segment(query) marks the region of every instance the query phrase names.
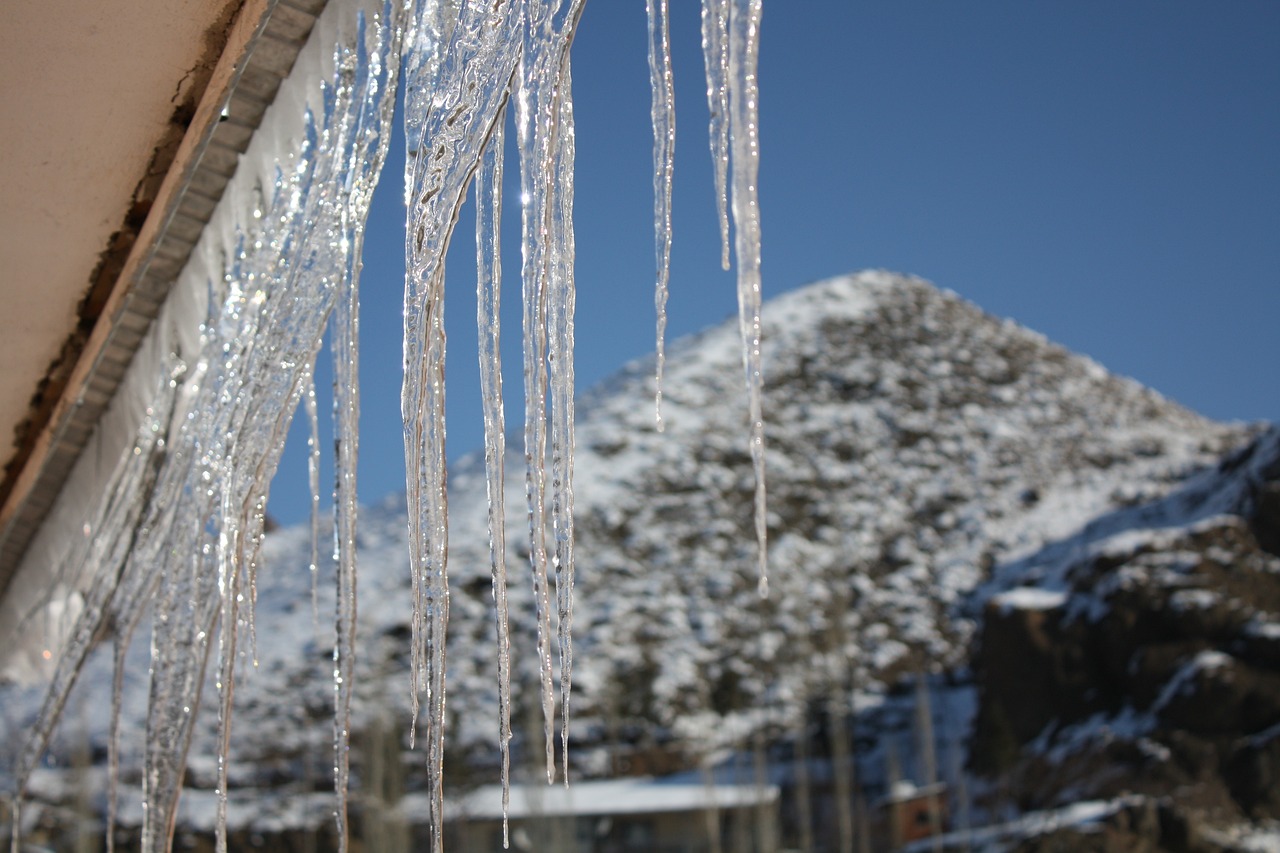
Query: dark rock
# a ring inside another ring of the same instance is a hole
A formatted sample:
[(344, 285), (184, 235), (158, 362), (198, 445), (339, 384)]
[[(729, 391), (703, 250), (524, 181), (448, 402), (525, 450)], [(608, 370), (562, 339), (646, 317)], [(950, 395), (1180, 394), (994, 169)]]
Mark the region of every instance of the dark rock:
[(1223, 773), (1233, 795), (1251, 817), (1258, 819), (1265, 818), (1280, 819), (1280, 723), (1263, 733), (1242, 739), (1224, 764)]
[(1253, 494), (1254, 512), (1250, 520), (1252, 530), (1262, 548), (1272, 554), (1280, 556), (1280, 472), (1276, 475), (1277, 481), (1269, 482), (1259, 486)]
[[(980, 695), (973, 745), (974, 769), (1020, 783), (1026, 807), (1048, 808), (1067, 791), (1072, 801), (1135, 792), (1161, 799), (1156, 827), (1150, 822), (1150, 806), (1118, 812), (1100, 833), (1065, 832), (1042, 837), (1019, 850), (1164, 850), (1191, 853), (1220, 849), (1204, 828), (1205, 815), (1218, 822), (1280, 818), (1280, 586), (1280, 566), (1275, 559), (1280, 538), (1280, 443), (1274, 430), (1220, 464), (1217, 475), (1157, 506), (1118, 510), (1114, 520), (1100, 519), (1071, 548), (1078, 556), (1054, 569), (1069, 587), (1063, 601), (1052, 607), (1010, 606), (1024, 598), (992, 596), (986, 605), (973, 660)], [(1171, 506), (1205, 513), (1198, 523), (1156, 527), (1156, 519)], [(1045, 575), (1035, 556), (1024, 563), (1035, 570), (1006, 580), (1010, 587)], [(1020, 745), (1015, 758), (999, 752), (1001, 736)], [(1094, 541), (1140, 529), (1150, 523), (1152, 532)]]

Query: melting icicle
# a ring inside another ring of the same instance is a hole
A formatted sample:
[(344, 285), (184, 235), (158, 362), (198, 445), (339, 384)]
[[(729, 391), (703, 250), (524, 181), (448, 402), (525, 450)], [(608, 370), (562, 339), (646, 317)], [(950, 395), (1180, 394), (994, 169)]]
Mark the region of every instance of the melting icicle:
[(311, 593), (313, 634), (318, 627), (319, 612), (318, 601), (318, 581), (320, 526), (320, 442), (318, 412), (314, 379), (314, 369), (310, 366), (306, 369), (303, 397), (309, 427), (308, 442), (308, 476), (310, 503), (310, 554), (309, 569), (311, 577)]
[(275, 169), (275, 181), (253, 223), (239, 225), (225, 276), (227, 297), (212, 299), (200, 363), (208, 375), (196, 387), (192, 409), (207, 414), (182, 434), (165, 487), (157, 489), (157, 500), (176, 507), (171, 524), (156, 531), (156, 541), (179, 560), (163, 561), (153, 648), (153, 672), (144, 785), (144, 850), (163, 850), (171, 839), (174, 809), (213, 624), (219, 611), (216, 566), (227, 559), (226, 580), (255, 571), (261, 542), (266, 488), (278, 461), (288, 423), (300, 400), (306, 366), (311, 364), (340, 279), (358, 272), (348, 265), (348, 244), (333, 238), (342, 223), (360, 223), (367, 212), (368, 193), (385, 157), (387, 116), (394, 96), (395, 63), (371, 59), (364, 50), (378, 52), (398, 56), (393, 36), (399, 25), (382, 18), (373, 23), (360, 19), (346, 38), (371, 39), (372, 47), (344, 48), (337, 59), (338, 80), (324, 87), (318, 112), (310, 112), (303, 146), (295, 166)]
[[(217, 687), (220, 692), (218, 750), (217, 758), (218, 776), (216, 795), (217, 800), (215, 845), (218, 853), (227, 853), (226, 827), (229, 775), (230, 731), (234, 682), (230, 673), (235, 661), (235, 618), (227, 621), (228, 609), (224, 607), (223, 614), (224, 624), (229, 624), (233, 627), (224, 633), (225, 647), (219, 647), (219, 678)], [(230, 615), (234, 617), (234, 606)], [(224, 603), (229, 599), (224, 596)]]
[(445, 634), (447, 619), (447, 522), (444, 461), (443, 384), (444, 335), (442, 309), (444, 258), (459, 207), (508, 95), (508, 86), (519, 57), (523, 22), (520, 2), (473, 2), (450, 14), (437, 3), (416, 7), (405, 74), (406, 194), (409, 211), (406, 232), (405, 333), (405, 373), (402, 400), (405, 434), (410, 562), (414, 585), (414, 608), (411, 674), (414, 721), (412, 735), (416, 735), (419, 694), (427, 690), (427, 762), (433, 850), (442, 850)]
[(107, 853), (114, 853), (114, 835), (118, 814), (118, 793), (120, 750), (119, 737), (125, 673), (125, 661), (128, 643), (118, 635), (114, 640), (111, 710), (108, 731), (108, 741), (107, 810), (105, 832), (105, 844)]
[(215, 843), (217, 853), (227, 853), (226, 825), (229, 771), (230, 732), (234, 683), (234, 670), (238, 620), (238, 604), (241, 598), (239, 582), (240, 542), (226, 543), (225, 536), (219, 547), (219, 589), (221, 600), (221, 630), (218, 658), (218, 678), (216, 687), (220, 695), (218, 726), (216, 838)]
[(575, 449), (574, 420), (574, 317), (575, 305), (573, 207), (575, 141), (569, 53), (565, 51), (559, 107), (559, 130), (553, 172), (557, 196), (551, 212), (550, 246), (551, 274), (549, 283), (548, 326), (551, 398), (552, 492), (552, 527), (554, 536), (560, 678), (562, 759), (565, 785), (569, 785), (568, 752), (573, 653), (572, 640), (573, 591), (575, 579), (573, 462)]
[(763, 380), (761, 360), (761, 246), (758, 188), (759, 143), (757, 74), (760, 24), (762, 9), (761, 0), (735, 0), (730, 10), (730, 73), (731, 77), (730, 118), (732, 146), (732, 208), (735, 227), (735, 247), (738, 276), (739, 316), (748, 399), (749, 441), (756, 482), (754, 516), (758, 554), (759, 594), (767, 596), (767, 528), (765, 484), (764, 429), (762, 410)]
[(657, 432), (665, 430), (662, 415), (662, 385), (665, 360), (665, 339), (672, 239), (672, 185), (676, 127), (674, 83), (670, 50), (668, 0), (647, 0), (650, 81), (652, 93), (651, 115), (654, 139), (654, 226), (657, 267), (655, 292), (656, 322), (655, 421)]
[(335, 432), (334, 557), (337, 566), (334, 660), (334, 780), (337, 803), (335, 807), (339, 829), (340, 851), (346, 848), (346, 802), (349, 774), (350, 705), (354, 690), (355, 644), (357, 605), (356, 525), (357, 521), (356, 471), (358, 451), (358, 363), (356, 353), (358, 310), (354, 280), (348, 276), (339, 298), (335, 318), (333, 339)]
[[(359, 337), (359, 311), (358, 288), (364, 232), (364, 214), (371, 200), (373, 185), (364, 180), (352, 181), (352, 197), (343, 198), (332, 225), (341, 257), (332, 323), (333, 390), (335, 457), (333, 558), (336, 565), (334, 669), (334, 780), (337, 803), (335, 807), (340, 850), (346, 850), (347, 800), (349, 765), (350, 707), (354, 689), (356, 618), (357, 614), (357, 571), (356, 556), (359, 383), (358, 343)], [(368, 68), (376, 91), (383, 35), (375, 40), (367, 56), (360, 56), (365, 47), (364, 26), (345, 64)], [(365, 168), (354, 159), (372, 140), (352, 137), (348, 154), (355, 169)], [(390, 126), (393, 101), (385, 97), (380, 104), (379, 125)], [(385, 143), (377, 144), (375, 136), (374, 147), (378, 161), (385, 157)]]
[(503, 167), (506, 110), (504, 105), (497, 117), (475, 181), (477, 272), (477, 321), (484, 432), (492, 588), (497, 621), (497, 662), (499, 697), (499, 746), (500, 750), (504, 849), (509, 847), (510, 761), (511, 721), (510, 642), (507, 588), (505, 522), (505, 417), (503, 404), (500, 344), (501, 230)]
[[(19, 789), (35, 767), (94, 637), (115, 634), (118, 692), (124, 651), (147, 601), (155, 604), (143, 782), (142, 850), (159, 851), (171, 846), (178, 797), (214, 631), (220, 629), (219, 848), (223, 850), (235, 652), (242, 618), (251, 641), (266, 495), (291, 417), (302, 400), (314, 421), (313, 367), (324, 323), (336, 313), (337, 453), (335, 548), (339, 569), (335, 653), (335, 780), (339, 845), (345, 850), (347, 765), (355, 613), (356, 291), (364, 217), (384, 157), (403, 32), (406, 38), (407, 236), (404, 411), (411, 557), (414, 585), (413, 697), (415, 730), (419, 693), (425, 692), (433, 851), (441, 850), (447, 588), (447, 515), (444, 462), (444, 255), (467, 184), (479, 168), (480, 325), (484, 362), (494, 594), (498, 612), (503, 782), (509, 785), (510, 661), (502, 521), (503, 418), (497, 343), (502, 109), (516, 94), (521, 168), (526, 395), (526, 484), (548, 779), (554, 779), (555, 699), (548, 561), (555, 566), (557, 634), (566, 769), (572, 657), (573, 521), (573, 120), (568, 52), (585, 0), (462, 0), (412, 3), (364, 3), (372, 11), (336, 27), (335, 75), (309, 103), (300, 144), (287, 161), (259, 170), (257, 189), (233, 182), (225, 215), (207, 231), (195, 255), (196, 287), (208, 287), (208, 310), (188, 376), (176, 372), (155, 397), (155, 423), (106, 495), (90, 529), (115, 532), (95, 537), (75, 559), (91, 567), (84, 612), (57, 666), (44, 708), (19, 765)], [(763, 431), (760, 413), (760, 297), (755, 70), (760, 0), (706, 0), (702, 18), (722, 233), (727, 247), (726, 174), (731, 139), (740, 305), (757, 489), (755, 520), (765, 589)], [(670, 233), (671, 80), (666, 0), (652, 0), (650, 32), (654, 60), (655, 168), (660, 352)], [(551, 462), (550, 520), (546, 503), (548, 430)], [(113, 699), (113, 730), (118, 726), (119, 693)]]
[(730, 267), (730, 250), (727, 181), (730, 158), (729, 125), (730, 117), (729, 90), (729, 0), (703, 0), (701, 13), (702, 29), (702, 42), (707, 83), (707, 96), (710, 115), (709, 137), (715, 178), (715, 187), (721, 234), (721, 266), (727, 271)]
[(561, 214), (555, 165), (560, 152), (561, 99), (567, 96), (566, 56), (584, 3), (580, 0), (563, 3), (548, 0), (528, 0), (528, 19), (518, 81), (518, 123), (522, 197), (522, 277), (524, 306), (525, 434), (526, 488), (541, 683), (547, 778), (555, 780), (554, 735), (555, 698), (550, 647), (550, 611), (546, 537), (545, 488), (548, 298), (557, 260), (553, 240), (553, 218)]
[[(141, 610), (141, 597), (133, 592), (147, 589), (147, 580), (131, 559), (135, 530), (141, 525), (146, 496), (155, 485), (174, 403), (174, 388), (165, 376), (157, 390), (147, 416), (137, 433), (133, 451), (123, 456), (106, 489), (107, 501), (91, 526), (103, 535), (81, 541), (79, 552), (73, 552), (70, 562), (83, 561), (93, 581), (84, 596), (84, 606), (58, 658), (42, 708), (14, 768), (17, 791), (15, 802), (20, 801), (32, 771), (36, 768), (97, 637), (128, 622), (121, 614), (135, 614)], [(15, 815), (13, 843), (16, 850), (20, 845), (19, 822)]]
[(201, 517), (189, 499), (180, 509), (179, 516), (200, 519), (200, 527), (178, 531), (172, 542), (179, 557), (162, 567), (153, 629), (151, 674), (144, 757), (142, 846), (144, 853), (169, 849), (186, 756), (203, 681), (202, 676), (211, 645), (209, 639), (218, 612), (217, 567), (210, 559), (216, 548), (216, 539), (209, 534), (209, 517)]

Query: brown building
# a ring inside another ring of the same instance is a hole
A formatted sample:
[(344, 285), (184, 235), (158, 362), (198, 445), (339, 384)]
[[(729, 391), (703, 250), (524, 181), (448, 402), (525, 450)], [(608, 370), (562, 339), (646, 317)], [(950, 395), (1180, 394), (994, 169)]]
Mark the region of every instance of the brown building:
[(919, 787), (909, 781), (903, 780), (896, 783), (880, 804), (878, 819), (883, 830), (875, 834), (882, 843), (888, 842), (887, 850), (897, 850), (904, 846), (942, 833), (947, 827), (949, 818), (947, 810), (947, 788), (943, 782)]

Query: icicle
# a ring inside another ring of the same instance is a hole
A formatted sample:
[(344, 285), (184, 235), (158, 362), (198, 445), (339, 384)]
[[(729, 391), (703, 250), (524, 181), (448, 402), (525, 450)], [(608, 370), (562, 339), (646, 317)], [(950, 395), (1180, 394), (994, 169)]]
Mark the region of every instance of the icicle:
[(340, 177), (323, 188), (329, 233), (319, 235), (319, 242), (334, 255), (323, 268), (331, 274), (335, 305), (333, 330), (335, 467), (334, 506), (334, 560), (337, 566), (334, 659), (334, 757), (335, 815), (339, 851), (347, 850), (347, 793), (349, 773), (350, 706), (354, 691), (357, 569), (356, 558), (358, 429), (359, 392), (358, 381), (358, 289), (366, 216), (388, 147), (403, 30), (399, 6), (384, 7), (382, 16), (369, 20), (362, 11), (350, 25), (353, 32), (340, 43), (336, 64), (340, 72), (339, 103), (345, 114), (337, 125), (336, 154), (340, 164)]
[(211, 645), (209, 638), (218, 614), (217, 567), (211, 563), (216, 543), (206, 527), (213, 520), (188, 504), (179, 511), (179, 517), (198, 519), (199, 528), (180, 531), (173, 542), (176, 558), (162, 568), (153, 628), (151, 677), (144, 753), (142, 853), (158, 853), (170, 847), (186, 756), (202, 688), (204, 668)]
[(545, 490), (548, 300), (556, 257), (553, 245), (553, 217), (561, 215), (556, 193), (556, 161), (560, 153), (561, 99), (567, 96), (566, 57), (583, 5), (582, 0), (569, 0), (566, 4), (547, 0), (529, 0), (524, 50), (520, 62), (517, 123), (519, 127), (522, 199), (522, 279), (524, 306), (525, 428), (526, 487), (540, 669), (548, 782), (555, 780), (554, 713), (555, 698), (550, 647), (550, 611), (547, 564)]
[[(525, 402), (524, 440), (526, 472), (526, 498), (537, 637), (537, 653), (541, 678), (541, 697), (544, 722), (547, 777), (550, 783), (554, 774), (553, 728), (554, 704), (549, 644), (550, 624), (545, 526), (545, 424), (546, 374), (545, 275), (538, 267), (536, 237), (544, 227), (533, 204), (537, 154), (533, 149), (535, 131), (529, 126), (538, 119), (531, 118), (527, 105), (532, 98), (522, 92), (519, 100), (520, 110), (519, 122), (520, 134), (523, 235), (522, 293), (523, 313), (523, 351)], [(528, 74), (523, 68), (533, 60), (527, 56), (521, 59), (522, 76)]]
[[(554, 704), (550, 651), (550, 612), (545, 534), (545, 451), (546, 362), (545, 285), (534, 275), (524, 275), (523, 301), (525, 396), (525, 429), (526, 497), (537, 633), (537, 653), (539, 662), (548, 783), (554, 778), (554, 757), (553, 734)], [(528, 198), (530, 193), (522, 189), (522, 198)], [(525, 202), (526, 214), (530, 203)]]
[[(573, 120), (568, 52), (585, 0), (460, 0), (411, 4), (390, 0), (336, 28), (335, 76), (315, 92), (295, 87), (280, 104), (306, 102), (306, 121), (289, 146), (291, 159), (238, 172), (180, 283), (188, 297), (207, 287), (208, 311), (186, 381), (170, 380), (164, 393), (175, 410), (168, 428), (106, 492), (96, 530), (119, 532), (94, 538), (85, 614), (77, 623), (20, 766), (19, 790), (36, 764), (92, 641), (112, 621), (117, 640), (117, 691), (125, 646), (146, 601), (154, 601), (152, 664), (143, 777), (143, 851), (171, 847), (177, 803), (214, 630), (220, 626), (219, 849), (226, 848), (225, 821), (235, 652), (242, 613), (251, 642), (256, 635), (256, 575), (263, 538), (266, 493), (292, 414), (303, 399), (314, 421), (314, 361), (323, 327), (341, 294), (335, 335), (337, 431), (335, 551), (339, 567), (334, 670), (336, 815), (340, 849), (346, 849), (347, 747), (354, 653), (355, 589), (355, 290), (364, 218), (383, 161), (406, 14), (413, 15), (406, 52), (407, 205), (404, 409), (411, 558), (415, 602), (412, 676), (415, 732), (420, 692), (427, 693), (428, 782), (434, 851), (441, 850), (446, 628), (448, 612), (442, 309), (445, 252), (469, 181), (480, 167), (478, 216), (482, 339), (493, 342), (486, 360), (486, 452), (492, 455), (490, 482), (494, 593), (499, 612), (499, 668), (504, 786), (509, 784), (510, 666), (502, 521), (503, 418), (497, 344), (502, 108), (516, 93), (521, 167), (526, 398), (526, 484), (548, 779), (555, 778), (555, 699), (548, 561), (555, 565), (557, 636), (566, 769), (572, 657), (573, 519)], [(760, 414), (760, 296), (755, 69), (760, 0), (707, 0), (703, 15), (722, 234), (727, 235), (725, 165), (732, 139), (732, 193), (754, 465), (761, 587), (765, 588), (763, 429)], [(669, 253), (671, 132), (668, 0), (650, 2), (655, 85), (655, 171), (660, 352)], [(548, 439), (551, 459), (550, 520), (546, 503)]]
[(702, 41), (707, 83), (707, 95), (710, 114), (709, 138), (715, 178), (715, 187), (721, 234), (721, 266), (727, 271), (730, 267), (730, 252), (727, 180), (730, 157), (729, 126), (730, 115), (729, 92), (729, 0), (702, 0)]
[(225, 535), (219, 550), (219, 588), (221, 600), (221, 628), (218, 656), (218, 679), (216, 685), (219, 695), (218, 739), (217, 744), (216, 832), (215, 845), (217, 853), (227, 853), (226, 827), (231, 719), (234, 690), (234, 671), (238, 622), (238, 605), (241, 598), (238, 572), (240, 549), (238, 538), (230, 543), (226, 542)]
[(767, 528), (765, 484), (764, 429), (762, 410), (763, 381), (761, 361), (761, 329), (760, 216), (758, 194), (759, 139), (757, 73), (761, 0), (734, 0), (730, 10), (730, 75), (732, 82), (730, 104), (730, 122), (732, 145), (732, 207), (736, 237), (735, 244), (738, 279), (739, 316), (748, 399), (749, 441), (756, 483), (754, 516), (758, 553), (759, 591), (761, 596), (767, 596)]
[(672, 185), (676, 127), (674, 84), (670, 50), (668, 0), (647, 0), (650, 80), (652, 93), (651, 115), (654, 138), (654, 226), (657, 267), (655, 296), (656, 320), (655, 423), (658, 432), (665, 430), (662, 415), (662, 384), (665, 361), (665, 338), (672, 238)]
[(114, 639), (111, 711), (108, 732), (107, 810), (105, 832), (105, 845), (107, 853), (114, 853), (114, 836), (118, 813), (120, 730), (125, 663), (128, 642), (119, 636)]
[[(303, 148), (295, 167), (276, 170), (276, 182), (249, 240), (242, 231), (226, 277), (228, 295), (207, 327), (208, 371), (196, 407), (214, 413), (183, 438), (197, 478), (209, 487), (180, 492), (190, 504), (177, 514), (182, 523), (166, 540), (179, 543), (176, 554), (199, 554), (202, 561), (227, 560), (226, 579), (236, 578), (236, 566), (253, 576), (261, 546), (266, 487), (277, 463), (290, 418), (301, 397), (303, 374), (311, 364), (340, 279), (358, 273), (349, 263), (350, 238), (334, 240), (342, 223), (360, 223), (367, 212), (368, 195), (385, 156), (387, 116), (394, 96), (395, 64), (381, 60), (379, 41), (398, 31), (393, 22), (360, 18), (350, 25), (357, 43), (343, 42), (336, 58), (337, 82), (323, 87), (319, 114), (310, 110)], [(172, 834), (172, 814), (199, 684), (204, 655), (180, 651), (197, 643), (169, 626), (186, 606), (194, 612), (195, 630), (212, 630), (205, 613), (217, 615), (217, 591), (205, 588), (207, 573), (190, 564), (166, 567), (162, 582), (155, 648), (145, 786), (144, 846), (161, 850)], [(184, 529), (194, 517), (202, 524), (196, 539)], [(237, 603), (233, 584), (223, 586)]]
[(346, 850), (346, 816), (349, 763), (350, 707), (354, 689), (356, 620), (357, 616), (357, 568), (356, 559), (359, 380), (358, 358), (359, 316), (358, 286), (364, 230), (362, 214), (353, 215), (350, 204), (343, 204), (340, 214), (340, 246), (345, 252), (344, 274), (339, 285), (332, 324), (334, 434), (335, 438), (334, 533), (334, 561), (337, 567), (334, 660), (334, 773), (339, 849)]
[(477, 270), (477, 320), (485, 444), (486, 480), (492, 587), (496, 611), (498, 691), (504, 850), (509, 847), (510, 760), (511, 720), (510, 642), (507, 588), (505, 522), (505, 428), (500, 349), (501, 229), (503, 169), (506, 106), (497, 115), (475, 182)]
[[(350, 366), (346, 380), (354, 383), (355, 370), (354, 345), (347, 340), (345, 353), (335, 349), (335, 410), (340, 410), (335, 421), (336, 440), (335, 483), (334, 557), (337, 564), (334, 663), (333, 671), (335, 708), (334, 727), (334, 779), (337, 802), (335, 809), (339, 826), (340, 849), (346, 850), (346, 805), (349, 771), (350, 705), (354, 690), (356, 616), (357, 612), (355, 532), (356, 520), (355, 468), (358, 445), (354, 412), (348, 405), (356, 400), (358, 393), (352, 383), (349, 395), (342, 394), (339, 388), (337, 361), (346, 361)], [(338, 325), (355, 322), (353, 313), (339, 318)], [(337, 425), (346, 420), (345, 427)]]
[(569, 786), (568, 765), (569, 726), (573, 655), (572, 638), (573, 591), (575, 581), (573, 464), (575, 449), (574, 422), (574, 327), (575, 293), (574, 267), (575, 247), (573, 224), (575, 137), (571, 85), (570, 57), (566, 50), (562, 74), (559, 119), (558, 146), (553, 167), (555, 194), (550, 233), (552, 271), (549, 284), (548, 317), (550, 380), (552, 402), (551, 423), (552, 466), (552, 526), (554, 535), (560, 677), (562, 759), (565, 785)]
[[(84, 605), (72, 632), (58, 656), (51, 682), (40, 712), (20, 754), (15, 769), (16, 801), (20, 801), (32, 771), (38, 764), (96, 639), (112, 630), (113, 624), (119, 624), (122, 603), (127, 614), (141, 609), (141, 603), (131, 592), (147, 588), (146, 579), (137, 580), (139, 573), (130, 563), (136, 529), (142, 521), (147, 497), (154, 486), (164, 455), (164, 442), (173, 412), (175, 389), (165, 376), (160, 382), (147, 416), (137, 432), (133, 452), (124, 455), (108, 483), (106, 503), (89, 528), (101, 531), (99, 536), (84, 540), (70, 558), (69, 564), (84, 563), (91, 582), (83, 597)], [(14, 847), (20, 844), (19, 822), (14, 821)]]
[(318, 575), (320, 528), (320, 444), (318, 411), (313, 367), (308, 367), (305, 376), (303, 398), (309, 427), (308, 444), (308, 465), (310, 504), (310, 526), (311, 544), (309, 568), (311, 579), (311, 593), (313, 633), (318, 630)]
[[(321, 86), (320, 102), (311, 105), (294, 160), (266, 167), (256, 191), (237, 175), (178, 285), (190, 299), (207, 287), (208, 313), (198, 342), (199, 358), (184, 384), (176, 371), (155, 401), (181, 399), (168, 442), (158, 429), (153, 453), (139, 445), (126, 464), (145, 466), (105, 490), (106, 522), (94, 546), (110, 550), (107, 558), (89, 562), (105, 567), (87, 595), (90, 604), (76, 630), (84, 635), (59, 662), (65, 673), (51, 690), (25, 760), (37, 760), (47, 731), (54, 723), (83, 658), (81, 647), (98, 634), (108, 608), (116, 624), (134, 624), (149, 597), (155, 600), (143, 791), (142, 849), (155, 852), (170, 847), (179, 790), (214, 629), (222, 616), (223, 654), (217, 671), (222, 697), (220, 796), (225, 796), (234, 651), (241, 592), (247, 584), (248, 629), (253, 634), (252, 602), (263, 532), (266, 491), (302, 390), (302, 376), (313, 362), (339, 279), (359, 271), (349, 262), (384, 156), (399, 53), (399, 3), (390, 3), (376, 21), (359, 20), (339, 35), (361, 39), (338, 60), (339, 81)], [(347, 242), (335, 247), (329, 236), (340, 214)], [(312, 83), (290, 79), (295, 97)]]
[(459, 207), (508, 94), (508, 85), (519, 57), (522, 3), (470, 1), (455, 16), (445, 16), (437, 3), (417, 7), (406, 70), (406, 196), (409, 212), (406, 234), (405, 333), (405, 373), (402, 400), (405, 434), (410, 562), (415, 587), (411, 679), (415, 737), (419, 695), (425, 687), (428, 698), (428, 777), (433, 850), (442, 850), (445, 634), (447, 622), (447, 515), (444, 462), (444, 336), (442, 306), (445, 254)]

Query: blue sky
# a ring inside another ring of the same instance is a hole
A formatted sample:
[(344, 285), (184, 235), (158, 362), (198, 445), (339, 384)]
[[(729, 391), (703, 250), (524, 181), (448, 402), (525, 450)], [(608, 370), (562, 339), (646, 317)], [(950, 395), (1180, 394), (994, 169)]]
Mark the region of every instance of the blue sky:
[[(765, 298), (819, 279), (872, 266), (916, 274), (1040, 332), (1213, 418), (1280, 421), (1280, 3), (1243, 0), (1229, 2), (943, 2), (939, 0), (765, 0), (761, 53), (761, 188)], [(578, 382), (583, 389), (654, 348), (651, 140), (644, 0), (590, 0), (573, 49), (578, 161), (576, 186)], [(720, 270), (696, 1), (671, 0), (678, 114), (670, 337), (725, 320), (737, 310), (733, 276)], [(395, 145), (370, 217), (362, 291), (361, 496), (368, 503), (404, 488), (400, 403), (403, 272), (402, 145)], [(449, 456), (453, 459), (482, 446), (475, 340), (473, 213), (467, 207), (453, 240), (447, 285)], [(505, 235), (507, 425), (520, 418), (518, 230)], [(272, 492), (271, 513), (287, 523), (306, 514), (305, 431), (299, 418)]]

